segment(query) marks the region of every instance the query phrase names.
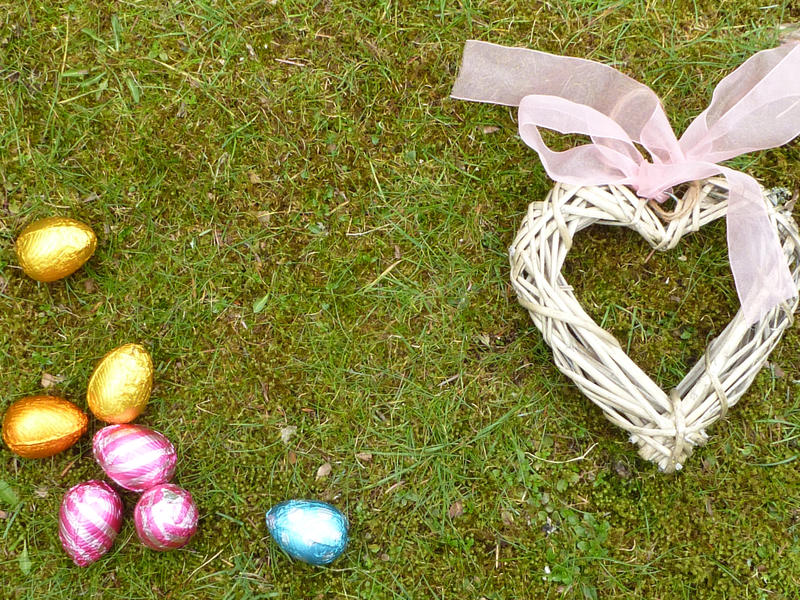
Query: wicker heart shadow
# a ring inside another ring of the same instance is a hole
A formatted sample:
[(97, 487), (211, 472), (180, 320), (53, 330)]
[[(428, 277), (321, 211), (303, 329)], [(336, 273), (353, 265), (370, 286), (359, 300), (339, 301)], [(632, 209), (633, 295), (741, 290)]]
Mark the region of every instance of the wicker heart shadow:
[[(704, 181), (692, 209), (665, 225), (655, 210), (626, 187), (608, 186), (581, 187), (556, 184), (543, 202), (531, 203), (510, 251), (511, 279), (520, 303), (526, 308), (552, 350), (556, 366), (578, 386), (582, 392), (604, 411), (605, 417), (628, 432), (643, 458), (655, 462), (663, 472), (679, 470), (695, 447), (708, 441), (707, 428), (722, 417), (744, 394), (793, 319), (798, 303), (797, 298), (772, 310), (759, 323), (748, 327), (740, 310), (719, 336), (710, 342), (704, 354), (675, 389), (666, 393), (630, 359), (616, 339), (594, 322), (584, 310), (560, 271), (576, 233), (592, 224), (623, 226), (638, 232), (655, 250), (673, 249), (685, 235), (726, 214), (728, 189), (724, 178)], [(788, 210), (777, 210), (765, 196), (770, 218), (777, 230), (796, 285), (800, 288), (800, 234)]]

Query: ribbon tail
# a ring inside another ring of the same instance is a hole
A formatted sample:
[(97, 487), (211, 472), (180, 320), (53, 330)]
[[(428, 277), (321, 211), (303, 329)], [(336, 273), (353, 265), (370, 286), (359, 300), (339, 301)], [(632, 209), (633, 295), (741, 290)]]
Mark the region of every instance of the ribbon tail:
[(798, 290), (791, 273), (774, 225), (770, 220), (759, 185), (751, 176), (725, 167), (719, 167), (730, 186), (727, 217), (727, 240), (731, 267), (737, 292), (746, 321), (750, 326), (759, 321), (773, 308), (798, 295)]
[(651, 89), (610, 66), (585, 59), (554, 55), (524, 48), (513, 48), (469, 39), (465, 44), (460, 70), (450, 96), (457, 99), (514, 106), (519, 106), (526, 96), (553, 96), (590, 109), (612, 121), (623, 130), (626, 138), (646, 145), (651, 153), (660, 161), (669, 161), (683, 154), (658, 98)]

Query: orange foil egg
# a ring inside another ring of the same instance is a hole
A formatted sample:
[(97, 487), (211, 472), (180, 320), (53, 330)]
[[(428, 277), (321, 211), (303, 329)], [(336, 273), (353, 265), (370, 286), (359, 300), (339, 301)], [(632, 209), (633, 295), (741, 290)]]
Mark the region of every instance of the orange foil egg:
[(50, 217), (32, 223), (23, 229), (16, 242), (16, 253), (21, 267), (28, 276), (40, 282), (51, 282), (70, 275), (82, 266), (93, 254), (97, 245), (97, 239), (92, 229), (86, 225), (73, 219), (62, 217)]
[(11, 451), (25, 458), (45, 458), (56, 454), (72, 446), (86, 432), (88, 425), (88, 416), (72, 403), (62, 398), (53, 396), (35, 396), (20, 399), (9, 407), (4, 417), (2, 428), (2, 438)]
[(153, 382), (153, 364), (150, 355), (142, 345), (130, 343), (119, 347), (107, 353), (96, 367), (89, 380), (87, 392), (87, 401), (90, 409), (98, 419), (110, 423), (126, 423), (133, 420), (142, 413), (149, 399)]

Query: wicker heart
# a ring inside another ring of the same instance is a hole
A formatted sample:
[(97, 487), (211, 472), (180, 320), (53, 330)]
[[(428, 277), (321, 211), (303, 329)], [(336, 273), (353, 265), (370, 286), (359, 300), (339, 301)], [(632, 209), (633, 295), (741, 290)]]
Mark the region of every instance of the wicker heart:
[[(699, 196), (689, 211), (664, 225), (653, 207), (625, 187), (610, 186), (582, 187), (556, 184), (543, 202), (532, 203), (510, 250), (511, 279), (520, 303), (525, 307), (551, 347), (557, 367), (603, 410), (607, 418), (630, 433), (630, 440), (639, 446), (639, 454), (667, 473), (680, 469), (695, 447), (708, 441), (706, 428), (726, 415), (727, 411), (744, 394), (789, 325), (799, 302), (796, 298), (772, 310), (758, 324), (748, 327), (740, 310), (721, 334), (709, 343), (705, 353), (676, 388), (667, 394), (629, 358), (615, 338), (596, 324), (583, 309), (560, 271), (577, 232), (594, 223), (627, 227), (640, 233), (653, 248), (663, 250), (674, 248), (684, 234), (699, 230), (703, 225), (726, 214), (728, 187), (724, 179), (711, 179), (695, 186)], [(796, 285), (800, 286), (800, 235), (788, 210), (777, 210), (765, 196), (770, 218), (777, 230)]]

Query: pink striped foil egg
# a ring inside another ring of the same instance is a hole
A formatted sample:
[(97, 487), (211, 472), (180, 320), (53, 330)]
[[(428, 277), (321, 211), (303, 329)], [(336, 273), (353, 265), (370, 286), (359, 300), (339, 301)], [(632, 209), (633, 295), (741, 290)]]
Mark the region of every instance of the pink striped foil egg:
[(98, 431), (93, 438), (93, 453), (95, 458), (110, 479), (125, 489), (137, 492), (142, 492), (160, 484), (168, 482), (174, 474), (176, 465), (176, 455), (175, 448), (164, 435), (143, 426), (131, 424), (118, 424), (108, 426)]
[(160, 551), (184, 547), (197, 530), (198, 512), (190, 492), (172, 484), (162, 484), (150, 489), (142, 495), (134, 510), (134, 522), (139, 539), (149, 548)]
[(63, 548), (78, 566), (87, 566), (100, 558), (110, 549), (121, 527), (122, 522), (123, 504), (118, 494), (107, 483), (95, 480), (91, 480), (72, 487), (65, 495), (61, 503), (59, 519), (59, 535)]

